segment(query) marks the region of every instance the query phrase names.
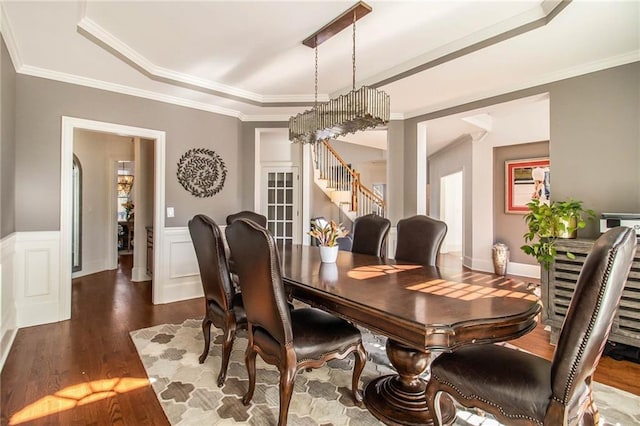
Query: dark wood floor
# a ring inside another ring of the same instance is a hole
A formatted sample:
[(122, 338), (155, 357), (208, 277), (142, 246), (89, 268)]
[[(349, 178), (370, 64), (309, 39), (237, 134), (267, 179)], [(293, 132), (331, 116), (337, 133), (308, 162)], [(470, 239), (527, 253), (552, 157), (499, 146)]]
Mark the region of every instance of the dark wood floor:
[[(156, 306), (151, 304), (150, 282), (134, 283), (130, 281), (131, 256), (123, 256), (120, 270), (101, 273), (73, 280), (72, 320), (58, 323), (21, 329), (18, 333), (1, 375), (1, 424), (19, 424), (102, 425), (120, 424), (141, 425), (164, 425), (167, 421), (153, 391), (146, 380), (146, 375), (129, 335), (129, 331), (164, 323), (179, 323), (188, 318), (200, 318), (203, 307), (201, 299)], [(597, 370), (596, 380), (640, 395), (640, 365), (625, 361), (615, 361), (610, 358), (603, 358)], [(548, 343), (549, 334), (539, 327), (533, 332), (513, 343), (547, 358), (551, 357), (554, 348)]]

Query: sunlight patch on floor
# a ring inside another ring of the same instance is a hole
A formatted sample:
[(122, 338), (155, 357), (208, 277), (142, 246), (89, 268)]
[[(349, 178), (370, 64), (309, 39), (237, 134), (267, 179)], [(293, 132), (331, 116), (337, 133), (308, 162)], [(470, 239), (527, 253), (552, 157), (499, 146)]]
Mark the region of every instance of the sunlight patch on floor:
[(15, 425), (30, 421), (87, 404), (123, 393), (147, 386), (151, 383), (145, 378), (114, 378), (112, 379), (102, 379), (70, 386), (63, 389), (51, 395), (48, 395), (18, 411), (10, 418), (9, 425)]

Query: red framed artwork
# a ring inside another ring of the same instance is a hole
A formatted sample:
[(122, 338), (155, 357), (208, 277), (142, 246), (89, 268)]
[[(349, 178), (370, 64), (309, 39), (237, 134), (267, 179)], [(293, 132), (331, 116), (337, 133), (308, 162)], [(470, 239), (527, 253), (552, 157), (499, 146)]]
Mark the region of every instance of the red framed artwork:
[(506, 183), (505, 194), (505, 213), (526, 214), (529, 210), (526, 204), (534, 199), (538, 199), (545, 204), (549, 204), (550, 192), (550, 163), (549, 158), (533, 158), (535, 159), (512, 160), (505, 162), (505, 179)]

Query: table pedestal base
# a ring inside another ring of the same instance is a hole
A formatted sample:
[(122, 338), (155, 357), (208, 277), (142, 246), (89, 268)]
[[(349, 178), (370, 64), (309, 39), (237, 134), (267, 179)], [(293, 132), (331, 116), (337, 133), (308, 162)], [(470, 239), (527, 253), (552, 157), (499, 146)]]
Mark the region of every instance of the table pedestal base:
[[(365, 389), (364, 402), (369, 411), (378, 419), (389, 425), (433, 425), (432, 413), (428, 411), (425, 394), (426, 382), (418, 376), (428, 368), (430, 353), (406, 347), (388, 338), (386, 347), (386, 351), (391, 363), (399, 374), (385, 376), (375, 379), (369, 383)], [(455, 419), (456, 413), (452, 401), (444, 394), (440, 399), (443, 425), (451, 425)]]

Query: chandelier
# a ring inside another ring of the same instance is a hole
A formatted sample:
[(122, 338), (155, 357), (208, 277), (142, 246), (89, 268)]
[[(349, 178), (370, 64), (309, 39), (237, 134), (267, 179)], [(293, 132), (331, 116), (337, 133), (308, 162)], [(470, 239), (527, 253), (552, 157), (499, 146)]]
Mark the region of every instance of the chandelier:
[(131, 191), (133, 185), (134, 177), (133, 175), (123, 174), (125, 173), (124, 166), (124, 162), (120, 162), (122, 168), (118, 175), (117, 182), (117, 191), (120, 196), (128, 196)]
[[(314, 108), (289, 118), (289, 141), (303, 143), (311, 143), (379, 126), (388, 123), (390, 116), (390, 96), (383, 91), (367, 86), (363, 86), (356, 90), (355, 83), (356, 64), (355, 59), (356, 21), (373, 10), (365, 2), (360, 2), (308, 38), (302, 43), (315, 49), (315, 93)], [(352, 62), (353, 66), (352, 89), (349, 93), (340, 96), (325, 103), (319, 104), (317, 100), (318, 92), (318, 45), (347, 27), (351, 22), (353, 30), (353, 45)]]

